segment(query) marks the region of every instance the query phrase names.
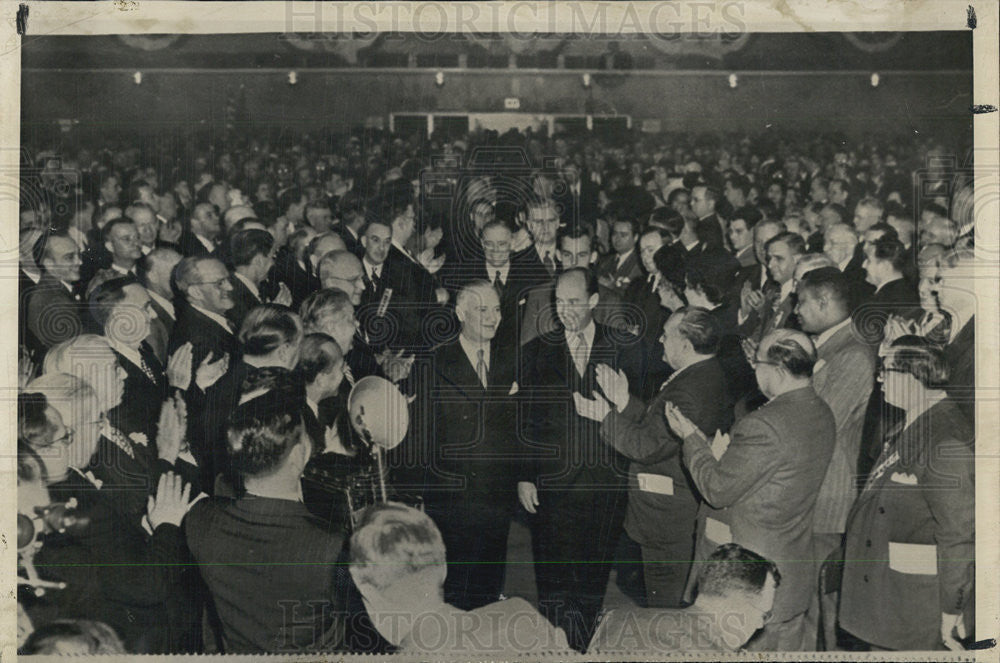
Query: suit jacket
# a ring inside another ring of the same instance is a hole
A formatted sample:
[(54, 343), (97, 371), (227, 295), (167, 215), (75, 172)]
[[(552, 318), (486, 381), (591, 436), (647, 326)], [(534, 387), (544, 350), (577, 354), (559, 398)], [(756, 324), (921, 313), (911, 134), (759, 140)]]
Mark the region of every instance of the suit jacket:
[(152, 379), (138, 366), (117, 351), (115, 353), (118, 363), (126, 372), (122, 402), (108, 413), (109, 420), (120, 430), (128, 434), (139, 432), (145, 435), (155, 446), (159, 416), (162, 405), (168, 394), (168, 384), (164, 369), (150, 347), (144, 343), (140, 346), (139, 353), (152, 374)]
[(520, 471), (520, 480), (535, 483), (541, 496), (548, 493), (571, 499), (575, 488), (588, 488), (585, 492), (623, 490), (628, 475), (627, 460), (600, 439), (600, 424), (577, 415), (573, 398), (575, 392), (591, 399), (597, 390), (596, 365), (603, 363), (625, 371), (631, 385), (641, 390), (645, 376), (641, 348), (638, 339), (623, 332), (613, 331), (603, 325), (595, 324), (595, 333), (585, 374), (582, 378), (577, 371), (564, 335), (561, 331), (536, 338), (523, 347), (521, 353), (524, 398), (530, 403), (524, 436), (526, 442), (525, 459)]
[(171, 524), (159, 525), (147, 541), (140, 527), (138, 518), (133, 522), (123, 521), (112, 505), (110, 487), (100, 489), (72, 468), (67, 478), (48, 487), (53, 500), (63, 502), (74, 497), (79, 505), (76, 514), (85, 524), (46, 534), (44, 545), (34, 558), (42, 579), (66, 582), (66, 589), (50, 590), (42, 597), (27, 596), (21, 599), (37, 627), (56, 618), (99, 620), (114, 628), (129, 651), (136, 653), (172, 653), (177, 651), (177, 643), (171, 641), (169, 604), (174, 603), (176, 609), (177, 583), (186, 560), (181, 529)]
[(863, 251), (862, 244), (858, 243), (854, 255), (842, 271), (843, 274), (849, 279), (854, 297), (853, 305), (856, 307), (869, 300), (874, 294), (875, 288), (871, 283), (867, 282), (867, 275), (862, 265), (865, 259), (865, 255)]
[(648, 371), (648, 378), (643, 392), (638, 394), (644, 401), (652, 398), (664, 380), (668, 378), (673, 369), (663, 359), (663, 349), (659, 339), (662, 334), (664, 324), (671, 314), (669, 310), (662, 307), (658, 293), (652, 289), (652, 283), (647, 277), (633, 280), (627, 287), (619, 310), (625, 320), (638, 322), (638, 333), (641, 337), (646, 356), (646, 364)]
[(919, 307), (919, 297), (915, 284), (905, 279), (900, 278), (885, 284), (866, 301), (856, 308), (852, 316), (857, 333), (869, 344), (876, 346), (880, 344), (884, 336), (884, 329), (890, 315), (907, 316), (912, 314), (914, 309)]
[(754, 251), (754, 247), (752, 244), (735, 253), (734, 256), (740, 264), (740, 268), (749, 268), (756, 264), (756, 256)]
[(303, 301), (313, 292), (322, 288), (319, 278), (300, 266), (295, 258), (293, 253), (283, 247), (276, 257), (272, 273), (275, 279), (287, 286), (292, 295), (292, 308), (298, 311)]
[(39, 357), (51, 347), (63, 341), (69, 340), (83, 333), (85, 328), (86, 305), (77, 300), (63, 285), (58, 279), (44, 272), (39, 282), (30, 293), (27, 309), (27, 338), (31, 338), (38, 343), (37, 352)]
[(616, 252), (601, 259), (598, 264), (597, 273), (599, 277), (605, 276), (611, 279), (615, 284), (612, 288), (617, 295), (624, 295), (629, 284), (635, 280), (640, 279), (644, 276), (638, 253), (638, 247), (634, 246), (632, 251), (619, 267), (617, 264), (618, 256)]
[(944, 649), (940, 639), (941, 612), (961, 613), (969, 601), (974, 581), (975, 526), (973, 431), (967, 419), (949, 398), (934, 405), (888, 442), (871, 478), (854, 505), (847, 527), (844, 568), (839, 617), (842, 628), (865, 641), (886, 648), (901, 650)]
[(950, 374), (949, 383), (946, 390), (957, 406), (974, 426), (975, 421), (975, 319), (973, 316), (958, 333), (952, 342), (944, 347), (945, 359), (949, 367)]
[(233, 286), (232, 298), (234, 302), (234, 306), (226, 312), (226, 318), (230, 320), (237, 332), (240, 328), (247, 314), (254, 308), (264, 303), (259, 296), (254, 294), (244, 282), (234, 274), (230, 280)]
[(151, 329), (146, 341), (161, 364), (165, 366), (168, 358), (167, 351), (169, 340), (176, 322), (175, 318), (155, 300), (151, 298), (151, 304), (156, 316), (151, 322)]
[(689, 435), (683, 446), (684, 462), (705, 502), (699, 511), (696, 559), (705, 560), (721, 543), (736, 542), (775, 562), (783, 580), (777, 591), (773, 611), (775, 621), (785, 621), (806, 611), (816, 590), (817, 562), (812, 555), (813, 519), (818, 486), (823, 482), (835, 444), (836, 429), (832, 412), (810, 386), (781, 394), (735, 423), (731, 433), (731, 443), (719, 461), (713, 457), (708, 441)]
[(814, 531), (818, 533), (841, 533), (845, 530), (847, 517), (856, 495), (856, 468), (861, 446), (865, 412), (874, 383), (875, 359), (870, 347), (857, 338), (849, 322), (817, 348), (818, 360), (813, 372), (813, 388), (832, 410), (836, 426), (836, 443), (827, 473), (819, 490), (814, 518)]
[(231, 361), (235, 359), (237, 349), (237, 342), (233, 331), (226, 330), (218, 323), (184, 302), (175, 301), (178, 317), (168, 344), (168, 354), (172, 355), (181, 345), (191, 341), (193, 348), (192, 366), (194, 370), (208, 354), (213, 354), (217, 360), (223, 354), (228, 354)]
[(681, 443), (667, 425), (664, 412), (664, 402), (671, 401), (711, 440), (716, 431), (727, 432), (731, 422), (731, 409), (728, 405), (723, 369), (714, 357), (696, 363), (677, 373), (666, 382), (648, 405), (633, 395), (621, 414), (613, 409), (605, 418), (601, 427), (602, 440), (631, 461), (629, 468), (629, 497), (625, 528), (631, 538), (642, 546), (665, 547), (679, 541), (692, 541), (700, 498), (681, 462)]
[[(422, 333), (424, 318), (429, 314), (433, 295), (433, 285), (428, 292), (429, 275), (424, 269), (427, 279), (418, 278), (417, 265), (393, 247), (398, 255), (393, 254), (391, 248), (390, 255), (382, 264), (377, 287), (368, 280), (366, 267), (365, 274), (366, 285), (357, 315), (363, 329), (368, 335), (374, 348), (380, 351), (385, 348), (414, 350), (423, 348), (426, 344)], [(385, 310), (379, 315), (384, 302)]]
[(346, 226), (341, 225), (333, 229), (341, 236), (344, 241), (348, 251), (354, 254), (360, 258), (364, 253), (364, 249), (359, 236), (355, 236)]
[(511, 424), (518, 420), (519, 401), (514, 346), (504, 345), (495, 337), (490, 345), (490, 357), (486, 387), (482, 386), (475, 369), (458, 339), (437, 347), (433, 353), (429, 388), (426, 397), (432, 411), (427, 423), (431, 425), (422, 454), (426, 459), (425, 500), (429, 502), (474, 500), (508, 509), (513, 503), (521, 452), (516, 426)]
[(218, 244), (215, 249), (210, 251), (192, 232), (184, 231), (179, 239), (177, 246), (182, 255), (186, 257), (201, 256), (207, 255), (218, 256), (219, 252)]
[(566, 185), (561, 185), (559, 193), (554, 196), (561, 222), (570, 226), (578, 225), (582, 223), (592, 223), (598, 212), (599, 206), (599, 189), (592, 181), (581, 179), (579, 183), (579, 193), (575, 192)]

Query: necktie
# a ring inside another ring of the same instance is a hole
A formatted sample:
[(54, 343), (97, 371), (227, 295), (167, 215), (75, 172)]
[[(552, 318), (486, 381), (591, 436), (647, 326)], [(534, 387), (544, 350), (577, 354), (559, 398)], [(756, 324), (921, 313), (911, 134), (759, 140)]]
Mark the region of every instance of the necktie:
[(145, 375), (153, 382), (156, 383), (156, 378), (153, 372), (142, 353), (140, 352), (139, 359), (140, 357), (140, 366)]
[(544, 256), (543, 263), (550, 276), (554, 275), (555, 271), (555, 264), (550, 251), (546, 251)]
[(483, 388), (487, 387), (488, 379), (488, 368), (484, 356), (484, 349), (480, 348), (477, 352), (477, 359), (476, 371)]
[(577, 335), (577, 345), (574, 358), (578, 372), (581, 376), (585, 376), (587, 364), (589, 359), (589, 350), (584, 332), (579, 332)]
[(345, 378), (350, 386), (353, 387), (355, 384), (355, 379), (351, 370), (350, 366), (345, 363), (343, 373)]
[(493, 284), (498, 293), (502, 293), (503, 287), (503, 282), (501, 279), (501, 273), (498, 269), (495, 273), (495, 278)]
[(373, 290), (378, 290), (380, 284), (380, 280), (378, 272), (375, 268), (372, 268), (371, 275), (371, 282)]

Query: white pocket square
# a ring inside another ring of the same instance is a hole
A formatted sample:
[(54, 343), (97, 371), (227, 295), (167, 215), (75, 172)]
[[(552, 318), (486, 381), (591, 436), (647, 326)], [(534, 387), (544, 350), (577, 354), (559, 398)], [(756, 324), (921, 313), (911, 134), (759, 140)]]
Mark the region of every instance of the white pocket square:
[(518, 306), (521, 306), (526, 304), (526, 298), (518, 301)]
[(516, 381), (514, 381), (511, 386), (510, 390), (507, 395), (513, 395), (519, 392), (519, 387)]
[(819, 359), (815, 364), (813, 368), (813, 373), (814, 375), (821, 370), (821, 369), (826, 363), (824, 359)]
[(891, 482), (907, 485), (918, 485), (918, 480), (916, 475), (906, 473), (894, 472), (890, 477)]

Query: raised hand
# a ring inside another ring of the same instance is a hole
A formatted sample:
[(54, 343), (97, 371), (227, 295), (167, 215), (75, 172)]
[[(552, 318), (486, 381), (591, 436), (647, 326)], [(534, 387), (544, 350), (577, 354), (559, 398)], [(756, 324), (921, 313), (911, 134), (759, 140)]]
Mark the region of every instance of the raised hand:
[(168, 398), (163, 404), (160, 413), (156, 443), (159, 458), (173, 464), (184, 445), (183, 441), (186, 433), (186, 406), (182, 398)]
[(596, 376), (598, 385), (605, 396), (620, 410), (628, 404), (629, 396), (629, 386), (628, 379), (623, 370), (616, 371), (606, 364), (601, 364), (596, 367)]
[(672, 402), (668, 401), (665, 404), (665, 415), (668, 424), (675, 434), (682, 440), (698, 432), (697, 428)]
[(578, 415), (585, 418), (595, 421), (603, 421), (604, 419), (611, 410), (610, 404), (603, 398), (598, 395), (595, 399), (588, 399), (578, 393), (573, 394), (575, 407)]
[(171, 471), (160, 475), (156, 497), (149, 496), (147, 506), (147, 515), (150, 525), (153, 530), (162, 524), (172, 524), (179, 527), (190, 506), (190, 484), (185, 484), (182, 478)]
[(396, 383), (400, 382), (408, 377), (415, 359), (415, 355), (404, 356), (403, 351), (394, 354), (387, 349), (376, 356), (376, 362), (382, 369), (386, 376), (391, 382)]
[(729, 434), (724, 434), (720, 431), (717, 430), (714, 438), (710, 446), (713, 456), (716, 460), (720, 460), (730, 445), (731, 439)]
[(539, 504), (537, 489), (534, 483), (521, 481), (517, 484), (518, 497), (521, 504), (529, 513), (536, 514), (536, 508)]
[(193, 357), (193, 347), (191, 343), (187, 342), (176, 350), (173, 355), (169, 357), (166, 369), (166, 374), (170, 385), (185, 392), (189, 388), (191, 379), (191, 373)]
[(293, 300), (291, 292), (285, 283), (281, 282), (279, 285), (279, 292), (273, 299), (272, 303), (283, 306), (290, 307)]
[(195, 382), (199, 388), (203, 391), (211, 386), (226, 373), (228, 366), (228, 355), (224, 353), (217, 361), (209, 363), (215, 353), (211, 353), (203, 359), (196, 372)]

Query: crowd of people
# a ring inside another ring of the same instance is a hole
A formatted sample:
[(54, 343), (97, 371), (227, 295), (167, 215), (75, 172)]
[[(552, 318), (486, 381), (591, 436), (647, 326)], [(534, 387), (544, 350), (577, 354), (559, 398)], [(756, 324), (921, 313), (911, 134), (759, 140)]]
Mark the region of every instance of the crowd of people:
[[(820, 649), (922, 650), (963, 648), (974, 628), (975, 229), (971, 180), (941, 141), (624, 133), (613, 138), (512, 132), (424, 138), (368, 130), (344, 135), (208, 142), (44, 146), (24, 176), (20, 214), (18, 458), (21, 652), (531, 652), (808, 651)], [(407, 425), (402, 443), (384, 451), (350, 413), (351, 389), (369, 375), (383, 378), (405, 397)], [(537, 602), (504, 597), (508, 535), (514, 519), (530, 527)], [(631, 575), (636, 607), (605, 610), (605, 592), (615, 568), (619, 584)], [(388, 500), (369, 500), (357, 486), (376, 473), (388, 484)]]

